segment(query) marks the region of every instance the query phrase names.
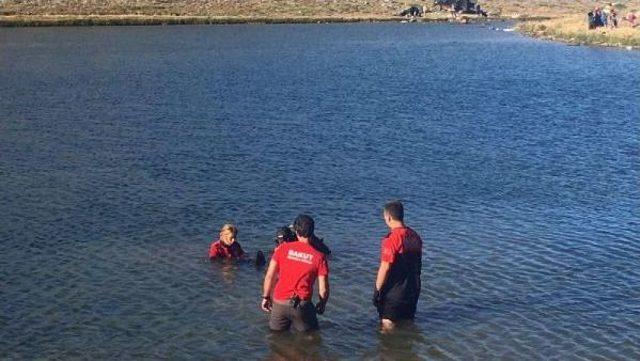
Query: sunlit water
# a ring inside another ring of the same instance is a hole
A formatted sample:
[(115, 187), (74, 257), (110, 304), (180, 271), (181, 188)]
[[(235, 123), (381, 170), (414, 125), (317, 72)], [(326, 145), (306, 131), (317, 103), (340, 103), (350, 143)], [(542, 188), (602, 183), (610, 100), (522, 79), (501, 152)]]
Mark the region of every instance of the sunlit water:
[[(353, 359), (516, 360), (535, 359), (640, 360), (640, 53), (560, 45), (476, 25), (358, 24), (352, 25), (270, 25), (90, 28), (0, 29), (0, 358), (113, 359)], [(268, 333), (267, 316), (258, 309), (263, 271), (250, 265), (210, 264), (204, 254), (222, 222), (235, 221), (240, 229), (239, 239), (246, 251), (268, 250), (275, 227), (287, 224), (301, 211), (316, 217), (318, 232), (334, 250), (330, 261), (332, 296), (317, 339)], [(385, 201), (396, 198), (406, 201), (407, 222), (424, 238), (423, 291), (415, 324), (388, 336), (377, 333), (375, 312), (370, 302), (381, 238), (386, 232), (379, 210)]]

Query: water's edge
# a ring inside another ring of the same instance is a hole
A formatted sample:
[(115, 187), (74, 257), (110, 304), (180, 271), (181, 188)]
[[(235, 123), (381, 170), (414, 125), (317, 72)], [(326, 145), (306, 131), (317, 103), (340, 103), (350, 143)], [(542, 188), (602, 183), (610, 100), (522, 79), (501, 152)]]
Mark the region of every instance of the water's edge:
[[(70, 26), (147, 26), (170, 25), (220, 25), (243, 24), (302, 24), (317, 23), (404, 22), (434, 23), (451, 22), (450, 16), (442, 14), (442, 16), (428, 17), (413, 19), (390, 15), (340, 16), (287, 16), (283, 17), (239, 16), (192, 16), (140, 15), (60, 15), (0, 16), (0, 27), (47, 27)], [(523, 21), (548, 20), (550, 17), (536, 16), (515, 18), (502, 16), (494, 16), (484, 19), (479, 19), (464, 14), (463, 18), (471, 22), (484, 22), (518, 20)]]

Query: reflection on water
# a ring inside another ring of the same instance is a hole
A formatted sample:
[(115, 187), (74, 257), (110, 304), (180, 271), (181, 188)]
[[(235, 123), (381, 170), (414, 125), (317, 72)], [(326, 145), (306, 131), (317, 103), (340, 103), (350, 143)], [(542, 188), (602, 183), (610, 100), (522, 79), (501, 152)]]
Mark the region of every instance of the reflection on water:
[[(518, 360), (529, 359), (640, 360), (640, 168), (640, 87), (640, 53), (566, 46), (491, 30), (491, 26), (431, 24), (337, 24), (17, 29), (0, 30), (0, 358), (17, 359), (349, 359)], [(250, 255), (271, 250), (274, 231), (303, 211), (314, 216), (318, 232), (333, 252), (330, 260), (331, 298), (317, 335), (271, 334), (259, 305), (264, 270), (250, 263), (210, 263), (206, 258), (209, 242), (224, 222), (237, 223), (241, 245)], [(415, 325), (384, 335), (379, 333), (377, 316), (370, 300), (379, 254), (379, 242), (386, 232), (379, 208), (394, 197), (405, 200), (407, 223), (424, 237), (423, 285)]]
[(219, 263), (219, 267), (216, 268), (214, 262), (214, 272), (218, 271), (225, 283), (229, 284), (233, 284), (235, 280), (236, 269), (238, 268), (236, 263), (232, 261), (224, 261), (217, 262), (215, 263)]
[(428, 340), (414, 323), (408, 322), (409, 323), (399, 324), (393, 331), (387, 332), (380, 332), (378, 348), (376, 353), (379, 355), (381, 360), (419, 360), (428, 355), (423, 354), (424, 350), (423, 348), (429, 344)]
[(326, 349), (322, 347), (322, 337), (320, 332), (315, 331), (307, 333), (281, 333), (269, 332), (266, 336), (270, 352), (266, 359), (275, 361), (296, 360), (325, 360), (330, 358), (330, 355), (323, 351)]

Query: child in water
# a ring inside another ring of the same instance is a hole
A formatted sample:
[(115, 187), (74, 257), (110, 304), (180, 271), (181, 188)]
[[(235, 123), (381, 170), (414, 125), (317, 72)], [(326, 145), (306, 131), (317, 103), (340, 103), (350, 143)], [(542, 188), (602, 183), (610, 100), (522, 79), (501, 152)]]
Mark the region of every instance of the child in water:
[(209, 260), (224, 259), (239, 260), (253, 262), (257, 266), (261, 266), (265, 264), (266, 260), (262, 251), (257, 251), (255, 261), (246, 257), (246, 254), (239, 243), (236, 239), (238, 232), (238, 230), (236, 226), (232, 224), (224, 224), (221, 229), (219, 235), (219, 240), (211, 244), (209, 251)]
[(297, 241), (296, 235), (295, 234), (291, 229), (290, 227), (279, 227), (276, 232), (276, 236), (274, 240), (275, 246), (276, 249), (280, 244), (284, 243)]
[(246, 254), (236, 239), (238, 231), (237, 227), (232, 224), (224, 224), (221, 229), (219, 235), (219, 240), (211, 244), (209, 251), (209, 257), (211, 260), (216, 259), (241, 259)]
[[(294, 232), (291, 227), (282, 227), (278, 228), (274, 242), (275, 244), (276, 249), (280, 244), (288, 242), (294, 242), (298, 240)], [(314, 235), (310, 239), (310, 245), (318, 251), (327, 255), (331, 254), (330, 249), (325, 245), (323, 240)]]

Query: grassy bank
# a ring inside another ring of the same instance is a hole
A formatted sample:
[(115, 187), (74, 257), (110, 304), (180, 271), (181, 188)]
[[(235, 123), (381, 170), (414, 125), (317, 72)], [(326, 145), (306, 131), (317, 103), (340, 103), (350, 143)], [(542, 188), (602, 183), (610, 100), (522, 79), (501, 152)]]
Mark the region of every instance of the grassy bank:
[(640, 28), (633, 28), (621, 20), (619, 27), (614, 29), (606, 28), (601, 28), (589, 30), (587, 26), (586, 16), (573, 16), (544, 21), (528, 22), (524, 22), (518, 25), (518, 30), (524, 33), (535, 37), (564, 42), (571, 44), (580, 45), (610, 46), (640, 48)]
[[(163, 25), (196, 24), (230, 24), (253, 23), (279, 24), (288, 23), (334, 23), (357, 22), (379, 22), (404, 21), (406, 18), (387, 14), (347, 14), (313, 15), (307, 16), (278, 14), (270, 16), (253, 15), (249, 16), (233, 16), (173, 15), (138, 15), (126, 14), (122, 15), (16, 15), (0, 16), (0, 27), (29, 27), (52, 26), (108, 26), (131, 25)], [(437, 22), (460, 21), (465, 18), (472, 22), (477, 21), (484, 21), (488, 19), (474, 15), (461, 15), (456, 19), (452, 19), (448, 12), (430, 12), (421, 17), (411, 21), (424, 22)], [(492, 17), (491, 20), (502, 19), (498, 17)]]
[(397, 17), (383, 16), (367, 16), (363, 17), (353, 16), (280, 16), (274, 17), (252, 16), (200, 16), (178, 15), (13, 15), (11, 16), (0, 16), (0, 26), (9, 27), (69, 26), (119, 26), (146, 25), (219, 24), (263, 23), (267, 24), (294, 23), (328, 23), (397, 21)]
[[(433, 8), (433, 0), (170, 0), (0, 0), (0, 15), (23, 15), (27, 16), (40, 15), (137, 15), (198, 16), (219, 17), (223, 16), (236, 17), (312, 17), (357, 16), (365, 17), (376, 16), (392, 16), (409, 5), (420, 5), (429, 9)], [(479, 0), (480, 4), (492, 15), (510, 18), (529, 17), (553, 17), (579, 13), (595, 4), (592, 0)], [(628, 6), (640, 6), (640, 0), (618, 0)]]

